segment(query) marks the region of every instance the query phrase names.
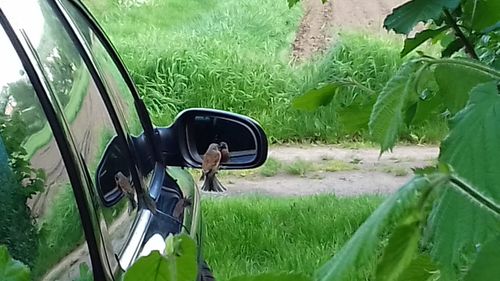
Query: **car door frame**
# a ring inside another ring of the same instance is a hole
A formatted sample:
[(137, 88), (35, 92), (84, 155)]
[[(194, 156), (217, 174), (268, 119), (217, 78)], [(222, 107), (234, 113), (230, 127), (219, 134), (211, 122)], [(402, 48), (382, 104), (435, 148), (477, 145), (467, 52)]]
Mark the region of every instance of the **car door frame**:
[(100, 223), (94, 207), (92, 198), (96, 197), (94, 190), (88, 187), (92, 187), (92, 181), (89, 174), (84, 167), (83, 161), (77, 149), (68, 126), (61, 109), (55, 102), (56, 98), (43, 71), (35, 49), (32, 45), (25, 32), (22, 28), (14, 26), (9, 20), (9, 17), (2, 11), (0, 6), (0, 24), (5, 31), (22, 63), (27, 75), (31, 82), (54, 135), (55, 140), (64, 162), (76, 201), (90, 256), (93, 274), (95, 280), (113, 280), (113, 274), (109, 264), (108, 257), (100, 227)]

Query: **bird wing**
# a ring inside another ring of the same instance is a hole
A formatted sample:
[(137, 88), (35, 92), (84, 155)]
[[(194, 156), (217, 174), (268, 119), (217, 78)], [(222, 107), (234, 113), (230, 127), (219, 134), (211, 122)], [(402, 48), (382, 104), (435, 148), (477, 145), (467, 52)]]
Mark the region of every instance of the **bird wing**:
[(220, 163), (221, 155), (220, 151), (214, 150), (210, 150), (205, 153), (203, 160), (202, 167), (203, 172), (206, 173), (217, 169)]

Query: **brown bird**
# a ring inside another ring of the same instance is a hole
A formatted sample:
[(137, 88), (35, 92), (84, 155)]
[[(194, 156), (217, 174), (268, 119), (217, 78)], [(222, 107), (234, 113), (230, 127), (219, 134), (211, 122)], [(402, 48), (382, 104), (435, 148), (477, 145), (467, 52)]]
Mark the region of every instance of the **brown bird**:
[(200, 180), (205, 180), (203, 184), (201, 189), (205, 191), (209, 191), (222, 192), (227, 189), (220, 183), (216, 177), (217, 172), (218, 172), (221, 160), (221, 153), (219, 150), (219, 144), (215, 143), (211, 143), (203, 157), (202, 170), (202, 174)]
[(115, 174), (115, 182), (117, 187), (126, 195), (129, 200), (130, 204), (129, 203), (128, 210), (129, 214), (137, 207), (137, 203), (135, 199), (135, 191), (128, 177), (126, 177), (123, 173), (119, 171), (119, 172)]
[(219, 150), (221, 153), (221, 159), (220, 163), (225, 163), (229, 161), (230, 157), (230, 156), (227, 143), (225, 142), (220, 142), (219, 145)]
[[(133, 209), (137, 208), (137, 202), (135, 199), (135, 191), (133, 183), (131, 178), (125, 176), (122, 172), (115, 173), (115, 181), (118, 188), (123, 191), (128, 198), (130, 202), (129, 209), (129, 214)], [(139, 200), (145, 204), (147, 209), (149, 209), (152, 213), (156, 214), (157, 210), (156, 209), (156, 203), (146, 192), (141, 192), (138, 196)]]

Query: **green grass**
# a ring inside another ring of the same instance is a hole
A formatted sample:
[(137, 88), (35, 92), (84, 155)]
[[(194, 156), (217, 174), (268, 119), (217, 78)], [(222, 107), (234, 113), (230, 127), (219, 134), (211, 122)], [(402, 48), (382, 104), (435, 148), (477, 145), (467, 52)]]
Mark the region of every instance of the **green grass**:
[(241, 198), (206, 199), (202, 202), (204, 219), (206, 227), (204, 247), (204, 256), (213, 270), (217, 280), (227, 280), (231, 277), (246, 274), (256, 274), (271, 271), (293, 271), (310, 275), (340, 249), (360, 225), (381, 202), (384, 198), (378, 197), (339, 198), (325, 195), (289, 199), (283, 198), (245, 197)]
[(388, 167), (383, 167), (381, 170), (382, 172), (390, 174), (394, 176), (399, 177), (407, 176), (409, 173), (408, 169), (399, 167), (395, 167), (387, 166)]
[(323, 170), (327, 172), (335, 172), (348, 171), (357, 170), (358, 168), (355, 164), (349, 163), (339, 160), (329, 160), (325, 162), (327, 163), (322, 163), (321, 168)]
[[(150, 4), (138, 7), (126, 8), (110, 1), (86, 0), (114, 43), (130, 71), (157, 125), (168, 125), (181, 110), (192, 107), (204, 107), (222, 109), (251, 116), (262, 124), (272, 143), (314, 141), (331, 143), (368, 139), (366, 125), (353, 131), (337, 117), (339, 110), (349, 105), (364, 103), (375, 98), (385, 84), (403, 62), (399, 54), (402, 43), (391, 39), (355, 34), (344, 34), (330, 51), (314, 60), (298, 65), (291, 62), (291, 44), (303, 13), (299, 6), (289, 10), (286, 1), (263, 0), (193, 1), (172, 0), (154, 1)], [(332, 104), (313, 113), (299, 111), (291, 107), (292, 99), (310, 89), (339, 78), (348, 78), (376, 93), (373, 97), (359, 87), (347, 87), (341, 90)], [(426, 134), (426, 141), (431, 141), (442, 134)], [(409, 136), (412, 131), (403, 134)]]
[(312, 171), (316, 169), (315, 164), (311, 162), (300, 159), (296, 159), (296, 160), (284, 166), (284, 169), (287, 174), (292, 175), (304, 177), (307, 173)]
[(273, 158), (269, 157), (266, 161), (264, 165), (259, 169), (259, 174), (265, 177), (271, 177), (277, 175), (282, 165), (279, 161)]

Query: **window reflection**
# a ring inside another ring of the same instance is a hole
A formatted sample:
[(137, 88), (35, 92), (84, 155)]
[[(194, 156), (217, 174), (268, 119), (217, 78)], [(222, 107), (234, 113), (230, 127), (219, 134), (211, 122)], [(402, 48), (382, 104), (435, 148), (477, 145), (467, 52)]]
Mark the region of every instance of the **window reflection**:
[[(31, 42), (35, 47), (37, 57), (42, 65), (44, 74), (58, 105), (62, 109), (65, 119), (68, 124), (74, 141), (85, 162), (91, 178), (95, 180), (97, 167), (107, 146), (117, 134), (114, 125), (95, 82), (75, 45), (59, 19), (52, 9), (48, 1), (39, 1), (37, 5), (30, 4), (29, 10), (39, 9), (39, 13), (44, 16), (39, 24), (44, 27), (41, 36), (33, 22), (19, 21), (19, 25), (23, 27)], [(130, 202), (124, 196), (114, 207), (104, 208), (103, 215), (110, 229), (119, 229), (112, 233), (110, 250), (119, 253), (125, 242), (136, 215), (136, 208), (132, 212), (128, 212)], [(130, 175), (129, 171), (121, 171), (126, 175)], [(39, 37), (39, 45), (34, 43)]]
[(90, 261), (74, 196), (64, 164), (47, 119), (30, 82), (14, 49), (4, 31), (0, 29), (1, 62), (0, 69), (3, 75), (0, 81), (0, 194), (0, 244), (6, 245), (11, 255), (29, 266), (33, 280), (72, 280), (83, 275), (88, 276), (87, 280), (91, 280)]

